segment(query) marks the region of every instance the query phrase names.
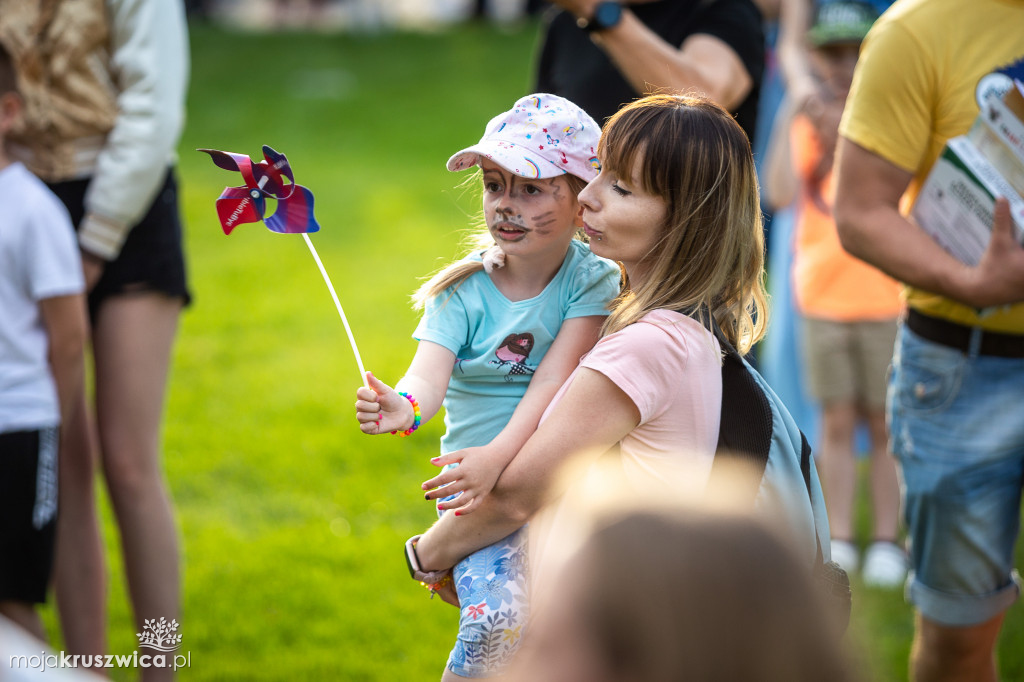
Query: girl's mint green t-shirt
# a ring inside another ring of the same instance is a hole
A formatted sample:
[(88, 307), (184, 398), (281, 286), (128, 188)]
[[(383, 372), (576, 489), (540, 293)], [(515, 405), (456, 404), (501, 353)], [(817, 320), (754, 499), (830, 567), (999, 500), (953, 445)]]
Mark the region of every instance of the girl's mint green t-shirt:
[[(441, 453), (487, 444), (504, 428), (524, 394), (531, 378), (566, 319), (608, 314), (607, 304), (619, 293), (619, 274), (617, 264), (593, 255), (586, 244), (573, 239), (560, 269), (545, 289), (534, 298), (513, 302), (500, 293), (487, 273), (480, 271), (428, 302), (425, 312), (413, 335), (415, 339), (439, 344), (454, 352), (456, 361), (444, 401), (446, 432), (441, 441)], [(480, 261), (479, 253), (469, 257)]]

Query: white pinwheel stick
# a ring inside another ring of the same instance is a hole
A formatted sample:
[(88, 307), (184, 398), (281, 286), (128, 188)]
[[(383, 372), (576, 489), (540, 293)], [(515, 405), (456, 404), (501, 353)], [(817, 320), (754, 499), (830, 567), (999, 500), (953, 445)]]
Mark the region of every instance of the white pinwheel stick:
[[(344, 326), (360, 372), (360, 376), (364, 386), (369, 387), (364, 366), (351, 328), (329, 276), (314, 246), (307, 233), (303, 231), (302, 236), (318, 267), (332, 298)], [(270, 177), (265, 174), (258, 183), (261, 190)]]
[(314, 246), (307, 233), (301, 233), (321, 273), (330, 293), (344, 326), (357, 363), (364, 386), (369, 387), (366, 377), (366, 372), (350, 326), (331, 281)]

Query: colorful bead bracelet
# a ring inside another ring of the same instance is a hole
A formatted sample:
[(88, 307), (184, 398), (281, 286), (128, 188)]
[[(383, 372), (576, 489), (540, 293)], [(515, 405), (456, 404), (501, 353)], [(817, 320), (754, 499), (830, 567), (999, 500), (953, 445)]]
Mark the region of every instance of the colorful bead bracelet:
[(400, 391), (399, 394), (409, 400), (413, 408), (414, 414), (414, 420), (412, 425), (409, 429), (399, 432), (398, 430), (389, 432), (393, 435), (397, 435), (400, 437), (405, 437), (410, 435), (419, 428), (422, 418), (419, 404), (409, 393)]
[(450, 570), (437, 582), (432, 584), (421, 582), (421, 583), (430, 593), (430, 598), (432, 599), (436, 593), (449, 584), (454, 582)]

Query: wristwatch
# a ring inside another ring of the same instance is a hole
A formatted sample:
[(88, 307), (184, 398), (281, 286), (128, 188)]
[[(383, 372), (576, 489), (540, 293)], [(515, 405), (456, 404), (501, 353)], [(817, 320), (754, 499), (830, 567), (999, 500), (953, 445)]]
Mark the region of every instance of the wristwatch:
[(621, 20), (623, 11), (622, 5), (618, 2), (607, 0), (598, 3), (595, 8), (592, 17), (588, 19), (582, 17), (577, 19), (577, 25), (582, 29), (588, 32), (594, 32), (607, 30), (612, 28), (618, 24)]
[(445, 576), (449, 574), (449, 570), (435, 571), (426, 571), (422, 570), (416, 550), (416, 545), (421, 536), (417, 535), (409, 539), (405, 545), (405, 556), (410, 575), (413, 579), (423, 583), (429, 587), (432, 587), (442, 582)]

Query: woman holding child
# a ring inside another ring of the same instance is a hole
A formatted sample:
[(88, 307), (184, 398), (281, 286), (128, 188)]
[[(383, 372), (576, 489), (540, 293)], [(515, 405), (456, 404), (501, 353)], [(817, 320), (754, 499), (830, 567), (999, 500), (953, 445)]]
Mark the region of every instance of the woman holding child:
[[(422, 571), (441, 572), (468, 555), (519, 530), (545, 502), (555, 471), (569, 458), (580, 453), (601, 453), (618, 446), (626, 479), (641, 485), (672, 480), (685, 469), (689, 488), (680, 494), (697, 496), (707, 483), (718, 441), (722, 396), (722, 348), (709, 328), (712, 317), (730, 344), (743, 354), (762, 336), (768, 318), (763, 278), (763, 237), (756, 177), (748, 139), (727, 111), (700, 97), (656, 95), (629, 104), (608, 121), (597, 148), (601, 171), (579, 195), (582, 219), (592, 253), (621, 263), (625, 276), (624, 290), (613, 302), (600, 339), (554, 397), (535, 432), (506, 467), (491, 492), (478, 493), (479, 468), (487, 466), (484, 448), (470, 448), (434, 459), (435, 465), (459, 464), (423, 484), (427, 499), (446, 498), (456, 491), (470, 491), (437, 506), (453, 510), (410, 546)], [(791, 533), (809, 562), (817, 551), (812, 509)], [(773, 494), (777, 501), (792, 497), (786, 481)], [(377, 419), (376, 414), (359, 414), (360, 421)], [(804, 490), (801, 504), (811, 507)], [(455, 591), (441, 594), (455, 601)]]

